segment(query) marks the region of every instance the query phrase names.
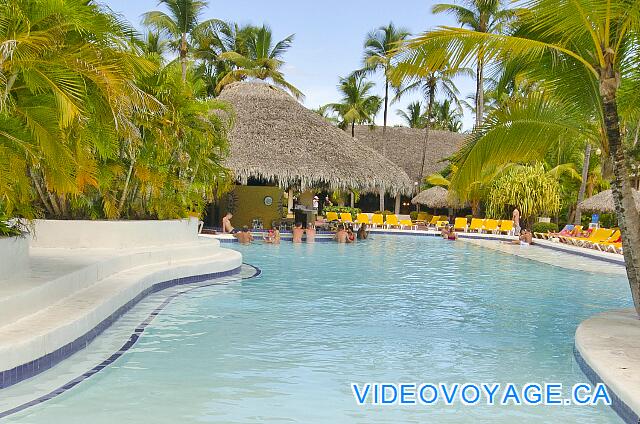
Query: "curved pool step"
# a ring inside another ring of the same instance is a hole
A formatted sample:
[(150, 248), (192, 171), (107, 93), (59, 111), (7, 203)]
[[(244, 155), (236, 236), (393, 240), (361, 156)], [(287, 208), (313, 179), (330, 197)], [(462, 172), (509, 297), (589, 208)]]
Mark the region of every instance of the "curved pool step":
[(175, 285), (205, 280), (229, 274), (240, 269), (242, 262), (241, 253), (217, 247), (206, 254), (193, 258), (135, 267), (111, 275), (33, 314), (24, 317), (0, 328), (0, 388), (7, 387), (46, 370), (84, 347), (106, 328), (140, 300), (150, 293)]

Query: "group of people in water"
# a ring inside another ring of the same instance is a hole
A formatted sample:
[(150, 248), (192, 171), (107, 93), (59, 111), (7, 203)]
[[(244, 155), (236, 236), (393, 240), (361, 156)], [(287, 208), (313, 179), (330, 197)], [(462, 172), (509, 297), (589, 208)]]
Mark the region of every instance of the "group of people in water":
[[(359, 240), (363, 240), (368, 237), (367, 224), (360, 225), (358, 229), (354, 230), (353, 226), (345, 224), (339, 224), (334, 234), (333, 239), (339, 243), (353, 243)], [(231, 218), (234, 216), (228, 212), (222, 220), (222, 232), (231, 234), (242, 244), (248, 244), (254, 241), (254, 238), (247, 226), (243, 226), (240, 231), (236, 230), (231, 224)], [(317, 231), (314, 223), (308, 223), (304, 228), (301, 222), (296, 222), (292, 231), (292, 243), (302, 243), (304, 235), (306, 243), (314, 243)], [(281, 235), (279, 229), (275, 228), (266, 231), (263, 235), (263, 242), (269, 244), (279, 244), (281, 240)]]

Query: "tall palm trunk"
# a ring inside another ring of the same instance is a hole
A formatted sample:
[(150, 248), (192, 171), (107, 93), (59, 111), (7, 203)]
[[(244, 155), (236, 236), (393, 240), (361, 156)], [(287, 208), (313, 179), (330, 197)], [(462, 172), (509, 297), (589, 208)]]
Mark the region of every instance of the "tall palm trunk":
[(484, 86), (483, 82), (484, 66), (483, 56), (482, 52), (479, 52), (477, 61), (476, 90), (476, 127), (480, 127), (483, 121), (484, 105)]
[(353, 120), (351, 124), (351, 133), (353, 139), (355, 136), (355, 120)]
[(600, 95), (603, 103), (605, 131), (608, 143), (610, 157), (612, 161), (615, 176), (612, 186), (615, 207), (623, 242), (623, 250), (626, 267), (627, 275), (636, 311), (640, 315), (640, 217), (635, 204), (629, 177), (628, 166), (622, 144), (616, 98), (619, 80), (610, 64), (607, 68), (601, 70), (600, 85)]
[[(586, 143), (583, 166), (582, 171), (582, 179), (578, 195), (577, 203), (579, 204), (583, 201), (585, 193), (588, 176), (590, 157), (591, 147), (591, 143)], [(581, 210), (578, 208), (576, 208), (576, 212), (574, 222), (575, 225), (580, 225), (581, 221)]]
[(188, 49), (187, 44), (187, 35), (186, 33), (182, 33), (181, 37), (180, 54), (180, 58), (182, 70), (182, 83), (186, 82), (187, 70), (187, 53)]
[(427, 122), (425, 126), (425, 137), (423, 143), (422, 156), (420, 172), (420, 179), (419, 184), (421, 184), (424, 177), (424, 168), (426, 157), (426, 152), (428, 144), (429, 139), (431, 122), (432, 118), (436, 84), (435, 86), (435, 81), (429, 81), (429, 100), (427, 110)]
[[(382, 155), (386, 157), (386, 134), (388, 111), (388, 102), (389, 84), (389, 80), (387, 76), (385, 76), (385, 92), (384, 101), (383, 124), (382, 151)], [(384, 190), (380, 190), (379, 199), (379, 205), (380, 211), (384, 211), (385, 207)]]

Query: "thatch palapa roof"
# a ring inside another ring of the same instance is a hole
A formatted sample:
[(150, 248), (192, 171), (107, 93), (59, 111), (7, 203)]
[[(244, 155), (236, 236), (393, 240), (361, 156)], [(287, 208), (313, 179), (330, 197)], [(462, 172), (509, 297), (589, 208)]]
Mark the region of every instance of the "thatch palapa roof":
[(430, 208), (446, 208), (454, 206), (449, 197), (449, 193), (447, 189), (437, 186), (435, 186), (423, 191), (422, 191), (410, 201), (413, 204), (420, 204), (426, 206)]
[(419, 181), (422, 162), (423, 150), (426, 144), (425, 164), (423, 176), (427, 176), (440, 171), (449, 163), (445, 160), (459, 150), (464, 144), (466, 135), (447, 131), (435, 130), (430, 130), (428, 140), (426, 140), (426, 130), (406, 127), (387, 127), (384, 133), (382, 127), (356, 126), (356, 138), (382, 153), (383, 140), (385, 144), (385, 156), (393, 162), (403, 168), (413, 181)]
[[(615, 212), (615, 207), (613, 197), (612, 190), (605, 190), (589, 198), (584, 200), (578, 204), (578, 208), (584, 211), (610, 213)], [(640, 192), (633, 190), (633, 194), (636, 206), (640, 209)]]
[(220, 99), (227, 101), (234, 107), (236, 114), (236, 123), (230, 135), (230, 155), (225, 164), (243, 184), (251, 177), (274, 182), (283, 188), (300, 185), (303, 189), (326, 184), (333, 189), (356, 189), (366, 191), (384, 190), (391, 193), (410, 193), (413, 188), (413, 183), (402, 169), (375, 151), (329, 123), (321, 116), (307, 109), (288, 94), (277, 88), (263, 83), (238, 82), (227, 86), (220, 95)]

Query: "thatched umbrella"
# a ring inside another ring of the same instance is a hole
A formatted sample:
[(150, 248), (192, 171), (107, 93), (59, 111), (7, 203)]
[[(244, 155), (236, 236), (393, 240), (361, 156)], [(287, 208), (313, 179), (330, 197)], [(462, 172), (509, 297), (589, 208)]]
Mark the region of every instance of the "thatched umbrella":
[(393, 193), (410, 193), (413, 189), (413, 184), (405, 172), (373, 149), (354, 139), (329, 123), (320, 115), (305, 108), (288, 94), (277, 88), (263, 83), (238, 82), (227, 86), (220, 95), (220, 99), (230, 102), (236, 111), (236, 123), (230, 135), (230, 155), (225, 163), (243, 184), (251, 177), (258, 178), (277, 183), (280, 187), (300, 186), (303, 190), (315, 186), (327, 185), (333, 189), (356, 189), (364, 191), (377, 191), (381, 189)]
[(435, 186), (423, 191), (422, 191), (410, 201), (413, 204), (418, 204), (437, 209), (444, 208), (448, 208), (456, 205), (450, 200), (448, 190), (442, 187)]
[[(612, 190), (605, 190), (579, 203), (577, 207), (583, 211), (595, 212), (610, 213), (615, 212), (615, 209)], [(640, 208), (640, 192), (633, 190), (634, 199), (637, 207)]]

